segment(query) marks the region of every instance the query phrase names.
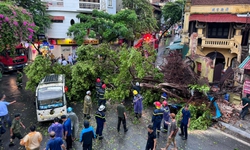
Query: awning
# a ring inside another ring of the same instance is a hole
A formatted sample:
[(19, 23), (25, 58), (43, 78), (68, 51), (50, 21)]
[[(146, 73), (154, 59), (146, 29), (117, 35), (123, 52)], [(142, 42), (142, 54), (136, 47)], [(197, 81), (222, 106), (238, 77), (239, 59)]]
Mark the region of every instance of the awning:
[(247, 21), (247, 17), (237, 17), (237, 15), (235, 14), (193, 14), (191, 15), (190, 16), (189, 21), (193, 21), (206, 22), (217, 22), (226, 23), (230, 22), (241, 23), (246, 23)]
[(177, 50), (182, 49), (184, 45), (180, 45), (180, 43), (175, 43), (173, 44), (168, 46), (165, 48), (172, 50)]
[(63, 16), (50, 16), (51, 20), (64, 20), (66, 18)]
[(249, 69), (250, 71), (250, 56), (247, 56), (243, 62), (239, 65), (239, 68), (244, 69)]

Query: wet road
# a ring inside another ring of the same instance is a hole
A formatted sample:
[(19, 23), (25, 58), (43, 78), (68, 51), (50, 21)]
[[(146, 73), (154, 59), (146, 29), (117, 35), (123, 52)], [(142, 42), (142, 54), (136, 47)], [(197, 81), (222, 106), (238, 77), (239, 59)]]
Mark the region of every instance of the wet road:
[[(119, 134), (116, 130), (117, 118), (115, 112), (109, 104), (106, 118), (107, 124), (104, 130), (104, 139), (101, 141), (95, 139), (93, 150), (145, 150), (146, 138), (147, 132), (146, 127), (150, 122), (150, 118), (151, 110), (144, 111), (143, 119), (138, 123), (133, 122), (133, 115), (131, 114), (128, 115), (127, 125), (129, 130), (126, 134), (124, 134), (122, 128)], [(21, 118), (26, 128), (25, 130), (22, 130), (23, 136), (29, 132), (29, 126), (34, 123), (37, 127), (37, 130), (43, 134), (43, 138), (41, 149), (45, 148), (46, 143), (49, 138), (48, 136), (47, 129), (52, 122), (38, 123), (36, 119), (34, 100), (34, 93), (30, 92), (31, 91), (19, 90), (16, 86), (15, 77), (15, 73), (11, 73), (9, 74), (5, 74), (0, 84), (0, 88), (1, 92), (5, 93), (7, 97), (6, 101), (18, 100), (15, 104), (8, 106), (9, 110), (12, 120), (15, 113), (21, 113)], [(176, 138), (178, 147), (179, 150), (250, 150), (250, 145), (218, 130), (210, 129), (206, 131), (194, 131), (190, 132), (189, 139), (183, 142), (179, 136)], [(0, 150), (14, 150), (25, 149), (19, 145), (19, 141), (16, 139), (13, 141), (17, 144), (15, 146), (10, 148), (8, 147), (9, 141), (9, 130), (0, 138), (3, 140), (3, 145)], [(82, 103), (73, 103), (69, 106), (72, 106), (74, 111), (75, 111), (80, 119), (80, 130), (83, 125)], [(160, 150), (160, 148), (165, 146), (167, 137), (167, 134), (161, 133), (159, 140), (158, 138), (157, 150)], [(80, 142), (74, 142), (73, 146), (75, 150), (81, 150)], [(92, 126), (96, 127), (96, 125), (92, 114), (92, 118), (90, 120)]]

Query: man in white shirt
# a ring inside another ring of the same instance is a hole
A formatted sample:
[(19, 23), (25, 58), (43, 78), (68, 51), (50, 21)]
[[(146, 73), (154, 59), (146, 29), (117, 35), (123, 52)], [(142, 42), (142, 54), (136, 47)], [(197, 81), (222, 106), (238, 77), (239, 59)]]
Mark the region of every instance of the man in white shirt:
[(63, 58), (62, 65), (65, 66), (68, 64), (68, 63), (65, 58), (64, 60)]
[(58, 59), (58, 63), (61, 64), (62, 64), (62, 58), (60, 56)]
[(72, 58), (71, 54), (69, 54), (68, 59), (69, 64), (72, 65), (73, 65), (73, 56)]

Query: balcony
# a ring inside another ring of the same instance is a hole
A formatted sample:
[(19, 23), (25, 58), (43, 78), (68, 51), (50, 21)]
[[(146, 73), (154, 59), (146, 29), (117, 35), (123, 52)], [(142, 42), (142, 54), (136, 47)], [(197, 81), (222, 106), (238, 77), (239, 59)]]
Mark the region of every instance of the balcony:
[(231, 51), (231, 53), (238, 53), (240, 50), (241, 46), (238, 42), (233, 39), (235, 38), (227, 39), (222, 39), (208, 38), (202, 37), (202, 41), (201, 46), (203, 49), (204, 47), (211, 48), (221, 48), (230, 49)]
[(100, 3), (94, 3), (84, 2), (80, 2), (79, 4), (79, 8), (82, 9), (92, 9), (90, 10), (96, 9), (100, 9)]

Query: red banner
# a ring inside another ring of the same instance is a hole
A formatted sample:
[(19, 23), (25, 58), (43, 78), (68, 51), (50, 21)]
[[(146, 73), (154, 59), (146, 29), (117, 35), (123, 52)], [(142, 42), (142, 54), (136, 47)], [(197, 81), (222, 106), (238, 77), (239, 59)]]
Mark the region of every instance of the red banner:
[(244, 93), (249, 93), (250, 95), (250, 80), (246, 80), (244, 83), (243, 90)]

